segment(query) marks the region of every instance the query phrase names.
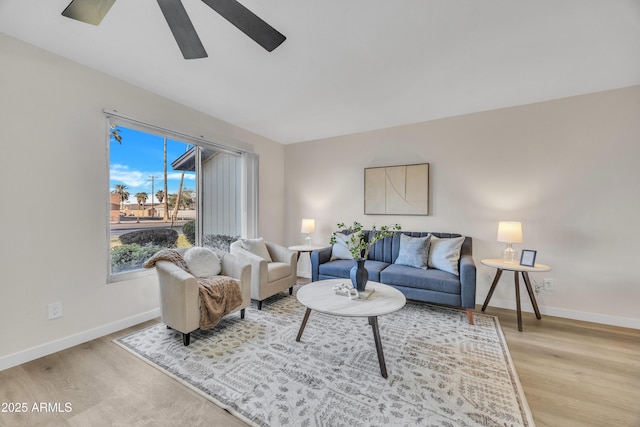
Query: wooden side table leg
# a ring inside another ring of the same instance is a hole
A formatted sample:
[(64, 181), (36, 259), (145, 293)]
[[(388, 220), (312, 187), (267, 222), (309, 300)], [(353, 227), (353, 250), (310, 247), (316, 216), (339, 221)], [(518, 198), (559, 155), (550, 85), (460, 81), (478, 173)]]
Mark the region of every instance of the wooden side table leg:
[(521, 333), (522, 329), (522, 321), (521, 304), (520, 299), (519, 278), (517, 270), (515, 273), (514, 271), (515, 291), (516, 296), (517, 314), (518, 329)]
[(311, 313), (311, 309), (307, 308), (305, 314), (300, 328), (296, 338), (296, 341), (299, 342), (303, 333), (304, 330), (310, 314)]
[(486, 298), (481, 310), (484, 312), (491, 298), (503, 271), (502, 269), (497, 269), (497, 271), (489, 292)]
[(528, 272), (524, 271), (526, 272), (522, 272), (522, 274), (526, 287), (536, 315), (537, 319), (541, 319), (541, 315), (539, 310), (533, 289), (531, 285), (529, 277)]
[(380, 336), (377, 319), (377, 316), (372, 316), (368, 318), (369, 320), (369, 324), (372, 326), (374, 338), (375, 343), (380, 366), (381, 374), (386, 379), (388, 376), (382, 346)]

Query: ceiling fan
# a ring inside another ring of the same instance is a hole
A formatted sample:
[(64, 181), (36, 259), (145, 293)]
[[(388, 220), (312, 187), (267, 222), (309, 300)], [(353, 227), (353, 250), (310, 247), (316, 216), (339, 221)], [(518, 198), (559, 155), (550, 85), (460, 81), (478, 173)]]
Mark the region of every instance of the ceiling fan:
[[(287, 38), (244, 6), (235, 0), (201, 0), (270, 53), (282, 43)], [(156, 0), (185, 59), (204, 58), (208, 56), (184, 7), (181, 0)], [(98, 26), (116, 0), (72, 0), (62, 13), (63, 16)]]

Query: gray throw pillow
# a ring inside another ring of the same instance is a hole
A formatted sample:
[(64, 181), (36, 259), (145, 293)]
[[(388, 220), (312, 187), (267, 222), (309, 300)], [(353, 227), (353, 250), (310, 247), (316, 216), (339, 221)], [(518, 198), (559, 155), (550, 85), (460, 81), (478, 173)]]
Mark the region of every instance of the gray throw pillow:
[(401, 233), (400, 240), (399, 254), (393, 264), (405, 265), (423, 269), (428, 269), (428, 264), (430, 241), (430, 235), (422, 237), (412, 237)]
[(459, 276), (458, 265), (460, 255), (461, 247), (465, 239), (464, 236), (457, 238), (439, 238), (432, 235), (428, 235), (431, 237), (428, 264), (429, 268), (434, 268), (454, 274)]

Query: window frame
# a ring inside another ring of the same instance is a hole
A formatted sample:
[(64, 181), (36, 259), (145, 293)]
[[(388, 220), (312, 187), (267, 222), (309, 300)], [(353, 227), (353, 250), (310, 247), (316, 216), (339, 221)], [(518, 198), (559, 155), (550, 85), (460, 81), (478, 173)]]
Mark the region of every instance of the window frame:
[(109, 242), (111, 238), (110, 209), (110, 173), (111, 161), (110, 156), (111, 130), (113, 126), (120, 126), (192, 145), (196, 148), (196, 195), (197, 199), (196, 210), (196, 245), (200, 245), (202, 241), (202, 205), (203, 201), (202, 192), (201, 153), (201, 149), (211, 149), (242, 158), (241, 187), (241, 210), (242, 238), (253, 238), (257, 236), (258, 212), (258, 172), (259, 158), (253, 151), (208, 140), (203, 137), (196, 137), (144, 122), (121, 115), (115, 111), (111, 112), (105, 110), (106, 167), (107, 177), (106, 208), (106, 234), (107, 238), (105, 247), (106, 257), (107, 283), (115, 283), (149, 276), (154, 273), (149, 269), (141, 269), (117, 273), (111, 273), (111, 251)]

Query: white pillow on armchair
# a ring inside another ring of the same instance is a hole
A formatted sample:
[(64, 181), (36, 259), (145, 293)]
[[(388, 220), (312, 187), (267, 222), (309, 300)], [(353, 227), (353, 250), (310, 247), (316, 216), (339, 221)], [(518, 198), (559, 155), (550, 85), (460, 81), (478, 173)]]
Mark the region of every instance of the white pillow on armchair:
[(242, 248), (253, 254), (265, 259), (268, 263), (272, 263), (272, 259), (269, 253), (263, 238), (259, 238), (255, 239), (240, 239), (240, 241)]
[(221, 262), (217, 254), (210, 249), (202, 247), (194, 247), (189, 249), (185, 252), (183, 257), (191, 274), (196, 277), (200, 278), (205, 277), (215, 276), (219, 274), (221, 270)]

